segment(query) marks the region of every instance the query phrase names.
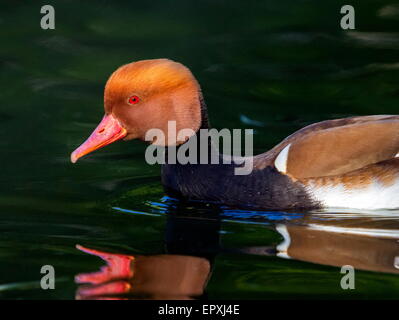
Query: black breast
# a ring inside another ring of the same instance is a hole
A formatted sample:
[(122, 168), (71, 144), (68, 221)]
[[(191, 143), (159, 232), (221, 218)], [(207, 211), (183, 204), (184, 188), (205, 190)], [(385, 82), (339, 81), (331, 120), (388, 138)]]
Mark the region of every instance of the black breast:
[(184, 165), (178, 164), (166, 164), (162, 166), (162, 182), (166, 190), (171, 195), (188, 199), (213, 201), (222, 204), (233, 207), (249, 209), (268, 210), (291, 209), (301, 209), (318, 208), (319, 204), (313, 201), (301, 183), (292, 181), (289, 177), (278, 172), (275, 168), (270, 166), (260, 170), (253, 170), (251, 174), (247, 175), (234, 175), (235, 164), (188, 164)]

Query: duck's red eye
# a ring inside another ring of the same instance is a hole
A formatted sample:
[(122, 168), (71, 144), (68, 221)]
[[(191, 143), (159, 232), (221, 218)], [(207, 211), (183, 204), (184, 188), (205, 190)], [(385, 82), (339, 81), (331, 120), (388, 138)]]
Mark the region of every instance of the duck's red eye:
[(140, 100), (138, 96), (134, 95), (130, 97), (128, 101), (130, 105), (131, 104), (137, 104)]

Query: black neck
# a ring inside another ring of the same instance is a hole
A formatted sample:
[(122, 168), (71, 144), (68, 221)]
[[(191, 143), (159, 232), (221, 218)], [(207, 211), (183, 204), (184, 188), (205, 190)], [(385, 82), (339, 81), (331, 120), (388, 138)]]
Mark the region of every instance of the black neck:
[(208, 116), (207, 107), (201, 91), (199, 91), (199, 97), (201, 112), (201, 124), (200, 129), (206, 129), (210, 128), (210, 125)]

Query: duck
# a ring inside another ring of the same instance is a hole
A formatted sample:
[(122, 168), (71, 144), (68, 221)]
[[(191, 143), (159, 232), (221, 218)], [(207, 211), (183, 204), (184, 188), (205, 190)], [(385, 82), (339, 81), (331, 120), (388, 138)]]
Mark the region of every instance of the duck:
[[(252, 172), (244, 175), (235, 175), (235, 168), (242, 166), (242, 157), (235, 157), (231, 163), (162, 163), (161, 168), (161, 182), (167, 194), (181, 199), (214, 203), (229, 207), (256, 210), (314, 210), (330, 208), (349, 208), (373, 210), (399, 208), (399, 115), (368, 115), (329, 120), (311, 124), (291, 134), (267, 152), (249, 157), (252, 164)], [(191, 71), (181, 63), (168, 59), (151, 59), (136, 61), (123, 65), (113, 72), (105, 84), (104, 95), (104, 116), (87, 140), (72, 152), (70, 159), (73, 164), (80, 158), (94, 151), (119, 140), (127, 141), (136, 139), (146, 141), (149, 145), (164, 147), (167, 155), (170, 148), (181, 149), (202, 131), (211, 129), (207, 109), (200, 85)], [(187, 134), (181, 139), (169, 140), (168, 124), (171, 120), (175, 123), (176, 130), (184, 130)], [(153, 128), (164, 132), (164, 139), (146, 139), (146, 133)]]

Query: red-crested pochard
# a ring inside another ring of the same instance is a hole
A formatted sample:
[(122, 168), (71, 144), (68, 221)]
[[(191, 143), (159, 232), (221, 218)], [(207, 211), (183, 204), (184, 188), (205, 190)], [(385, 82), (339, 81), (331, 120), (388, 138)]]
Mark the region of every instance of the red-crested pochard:
[[(253, 157), (253, 171), (247, 175), (236, 175), (234, 169), (243, 164), (235, 162), (228, 164), (162, 164), (162, 182), (167, 192), (183, 198), (217, 202), (228, 206), (261, 209), (287, 209), (341, 207), (365, 209), (399, 209), (399, 115), (374, 115), (324, 121), (307, 126), (291, 135), (269, 151)], [(89, 138), (71, 154), (71, 162), (76, 162), (80, 157), (120, 139), (128, 140), (137, 139), (145, 140), (146, 133), (149, 129), (158, 128), (167, 134), (168, 121), (175, 121), (177, 130), (190, 129), (194, 136), (201, 129), (209, 128), (206, 108), (199, 84), (188, 68), (179, 63), (166, 59), (137, 61), (120, 67), (111, 76), (105, 85), (104, 100), (105, 116)], [(177, 149), (184, 145), (186, 141), (177, 141)]]

